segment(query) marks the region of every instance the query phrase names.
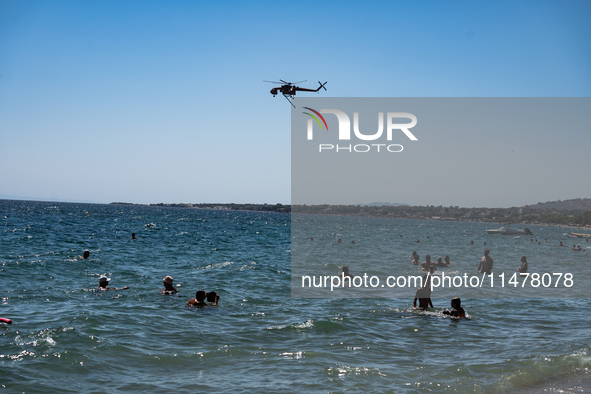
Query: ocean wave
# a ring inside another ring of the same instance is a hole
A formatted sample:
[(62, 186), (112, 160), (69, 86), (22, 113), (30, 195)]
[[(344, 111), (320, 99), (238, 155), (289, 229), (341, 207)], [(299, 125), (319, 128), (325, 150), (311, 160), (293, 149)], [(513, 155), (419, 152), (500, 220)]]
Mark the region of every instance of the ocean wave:
[(582, 349), (579, 351), (568, 355), (548, 356), (541, 356), (533, 360), (521, 361), (521, 366), (517, 372), (502, 379), (495, 387), (496, 392), (504, 393), (515, 392), (524, 393), (553, 392), (566, 394), (575, 393), (589, 393), (591, 386), (591, 357), (588, 353), (589, 349)]
[(323, 371), (329, 376), (334, 377), (343, 377), (347, 375), (357, 375), (376, 376), (380, 376), (384, 377), (388, 376), (377, 368), (373, 367), (354, 367), (343, 364), (339, 364), (334, 367), (325, 368)]
[(233, 262), (227, 261), (228, 262), (219, 263), (215, 263), (209, 264), (202, 268), (204, 270), (208, 270), (218, 268), (223, 268), (234, 264)]
[(300, 323), (294, 323), (289, 325), (277, 326), (272, 326), (267, 328), (267, 330), (296, 330), (296, 331), (304, 329), (311, 328), (314, 326), (314, 321), (310, 318), (305, 321), (306, 322)]
[[(0, 355), (1, 357), (5, 357), (11, 359), (20, 359), (25, 356), (35, 356), (35, 353), (45, 354), (46, 353), (57, 345), (57, 340), (62, 333), (76, 329), (73, 327), (60, 327), (53, 329), (46, 329), (26, 335), (22, 335), (18, 334), (14, 339), (13, 345), (15, 345), (21, 348), (25, 348), (18, 353), (13, 355)], [(26, 348), (28, 347), (33, 347), (37, 350), (35, 351)]]

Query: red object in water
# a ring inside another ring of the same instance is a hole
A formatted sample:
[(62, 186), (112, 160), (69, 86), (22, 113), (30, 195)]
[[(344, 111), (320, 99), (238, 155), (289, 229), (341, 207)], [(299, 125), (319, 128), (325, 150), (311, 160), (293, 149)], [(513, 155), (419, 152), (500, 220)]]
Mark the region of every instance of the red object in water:
[(5, 318), (0, 318), (0, 323), (12, 324), (12, 320)]

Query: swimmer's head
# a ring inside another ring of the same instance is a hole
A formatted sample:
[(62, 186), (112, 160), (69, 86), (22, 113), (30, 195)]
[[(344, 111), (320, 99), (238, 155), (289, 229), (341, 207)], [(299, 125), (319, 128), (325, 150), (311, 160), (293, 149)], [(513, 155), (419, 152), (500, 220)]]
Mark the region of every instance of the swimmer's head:
[(83, 253), (83, 258), (86, 259), (89, 257), (90, 253), (91, 252), (87, 249), (88, 250), (84, 250)]
[(207, 301), (210, 302), (216, 302), (217, 293), (215, 291), (211, 291), (211, 292), (206, 293)]
[(196, 294), (195, 299), (200, 302), (203, 302), (206, 296), (206, 294), (204, 290), (201, 289), (196, 292)]
[(166, 276), (163, 280), (164, 283), (172, 285), (173, 283), (173, 278), (170, 276)]
[(104, 284), (104, 283), (108, 284), (108, 282), (112, 279), (110, 278), (109, 278), (104, 275), (102, 275), (98, 280), (99, 284)]
[(451, 302), (451, 306), (455, 308), (461, 307), (461, 299), (457, 297), (453, 298), (452, 298)]
[(491, 252), (490, 251), (489, 249), (485, 249), (484, 254), (487, 255)]
[(526, 256), (524, 255), (522, 255), (520, 259), (522, 260), (520, 261), (526, 261)]
[(342, 272), (346, 275), (348, 274), (349, 270), (348, 266), (343, 266), (342, 268)]

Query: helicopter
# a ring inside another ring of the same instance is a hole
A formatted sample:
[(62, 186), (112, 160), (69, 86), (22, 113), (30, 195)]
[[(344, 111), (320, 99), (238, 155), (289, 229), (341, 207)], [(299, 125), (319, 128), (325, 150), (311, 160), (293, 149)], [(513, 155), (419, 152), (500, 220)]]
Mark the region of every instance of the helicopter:
[(273, 87), (270, 91), (274, 98), (278, 93), (284, 94), (282, 95), (289, 101), (291, 105), (295, 107), (291, 101), (296, 94), (297, 91), (318, 92), (322, 88), (326, 91), (325, 84), (326, 86), (327, 80), (324, 84), (319, 81), (318, 80), (319, 86), (317, 89), (311, 89), (303, 88), (296, 85), (304, 83), (306, 82), (306, 80), (293, 83), (284, 81), (280, 79), (281, 82), (271, 81), (262, 81), (277, 84), (284, 84), (279, 87)]

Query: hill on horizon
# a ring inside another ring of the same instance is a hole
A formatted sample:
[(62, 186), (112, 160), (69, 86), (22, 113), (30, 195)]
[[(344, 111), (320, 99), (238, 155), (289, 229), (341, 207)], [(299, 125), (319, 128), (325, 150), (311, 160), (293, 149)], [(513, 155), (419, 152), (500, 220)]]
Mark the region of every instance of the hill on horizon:
[(578, 211), (591, 211), (591, 198), (578, 198), (576, 199), (565, 200), (549, 201), (543, 203), (539, 202), (536, 204), (523, 206), (526, 208), (537, 210), (555, 210)]
[(365, 204), (358, 204), (356, 205), (363, 206), (408, 206), (408, 204), (402, 203), (398, 203), (380, 202), (371, 202), (373, 203)]

